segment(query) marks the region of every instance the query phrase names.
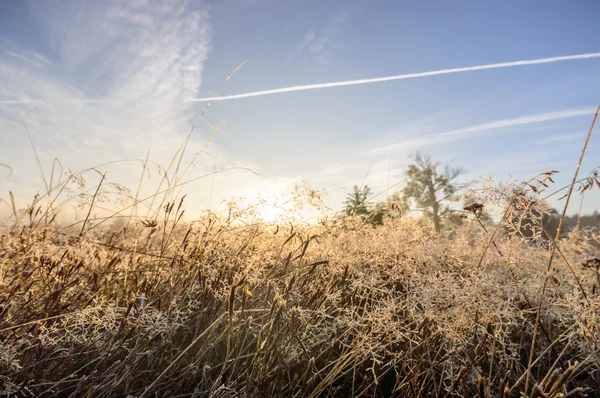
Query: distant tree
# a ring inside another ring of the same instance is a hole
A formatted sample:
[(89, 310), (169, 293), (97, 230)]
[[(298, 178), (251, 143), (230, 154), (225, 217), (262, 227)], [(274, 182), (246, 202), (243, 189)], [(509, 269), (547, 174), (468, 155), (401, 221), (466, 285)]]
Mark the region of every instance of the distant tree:
[(429, 155), (424, 154), (420, 152), (417, 152), (410, 157), (414, 163), (409, 166), (406, 174), (408, 178), (408, 182), (403, 190), (403, 197), (406, 204), (407, 208), (414, 208), (421, 211), (433, 221), (436, 231), (441, 231), (442, 218), (446, 218), (451, 214), (451, 210), (444, 202), (454, 202), (459, 199), (454, 195), (457, 189), (453, 182), (457, 177), (465, 172), (459, 168), (452, 168), (447, 165), (442, 169), (440, 169), (440, 163), (434, 163)]
[(353, 216), (369, 216), (369, 207), (368, 198), (371, 193), (371, 189), (366, 185), (362, 188), (360, 188), (356, 185), (354, 185), (353, 192), (349, 193), (344, 203), (345, 205), (345, 214)]
[(368, 220), (374, 225), (383, 225), (384, 219), (388, 219), (388, 220), (401, 218), (403, 214), (406, 210), (404, 204), (403, 198), (401, 196), (400, 192), (394, 192), (384, 201), (375, 204), (369, 212)]
[[(576, 214), (571, 216), (567, 215), (564, 220), (561, 230), (561, 235), (570, 232), (576, 228), (583, 229), (594, 229), (600, 232), (600, 215), (597, 210), (593, 214), (581, 215)], [(551, 239), (555, 237), (558, 226), (560, 222), (561, 214), (557, 209), (551, 208), (542, 215), (542, 220), (541, 222), (544, 229)]]
[(352, 192), (347, 197), (345, 204), (345, 214), (352, 216), (359, 216), (364, 220), (375, 226), (382, 225), (384, 219), (388, 213), (388, 206), (384, 201), (376, 204), (370, 203), (368, 199), (371, 195), (371, 188), (365, 185), (362, 189), (355, 185)]
[(577, 219), (573, 221), (572, 224), (579, 222), (581, 228), (594, 228), (600, 231), (600, 213), (596, 209), (592, 214), (582, 215), (581, 217), (577, 216), (572, 217)]

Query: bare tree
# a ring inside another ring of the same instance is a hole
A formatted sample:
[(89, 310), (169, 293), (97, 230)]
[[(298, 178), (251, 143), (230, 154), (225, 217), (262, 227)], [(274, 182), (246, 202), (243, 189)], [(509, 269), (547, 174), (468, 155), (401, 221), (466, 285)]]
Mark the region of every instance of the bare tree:
[(406, 187), (403, 190), (403, 197), (406, 203), (407, 207), (415, 208), (431, 218), (437, 231), (441, 231), (441, 220), (451, 212), (450, 208), (442, 202), (453, 202), (459, 200), (454, 194), (457, 188), (453, 181), (465, 171), (460, 168), (452, 168), (447, 164), (440, 170), (438, 170), (442, 164), (433, 162), (430, 156), (418, 151), (410, 156), (414, 163), (409, 166), (406, 173), (408, 180)]

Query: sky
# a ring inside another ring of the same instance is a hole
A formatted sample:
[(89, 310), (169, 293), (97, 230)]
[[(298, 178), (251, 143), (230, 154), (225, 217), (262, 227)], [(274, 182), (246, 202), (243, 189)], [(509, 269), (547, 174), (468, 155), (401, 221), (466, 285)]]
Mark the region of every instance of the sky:
[[(0, 177), (0, 215), (9, 213), (8, 196), (11, 191), (20, 205), (29, 202), (36, 192), (44, 192), (43, 172), (48, 183), (51, 174), (97, 168), (85, 174), (90, 188), (101, 174), (136, 191), (144, 162), (148, 156), (150, 176), (143, 179), (142, 196), (155, 191), (159, 181), (157, 164), (166, 168), (208, 102), (206, 98), (231, 96), (265, 90), (403, 75), (402, 79), (283, 92), (274, 94), (212, 101), (190, 137), (182, 169), (193, 163), (187, 178), (196, 178), (216, 170), (235, 168), (186, 184), (188, 214), (198, 215), (207, 208), (222, 210), (224, 201), (243, 197), (248, 203), (284, 192), (303, 180), (314, 190), (327, 189), (326, 204), (338, 209), (353, 185), (365, 182), (376, 192), (403, 181), (410, 153), (421, 149), (440, 162), (450, 162), (468, 171), (463, 180), (493, 176), (495, 180), (528, 179), (546, 170), (558, 170), (557, 187), (571, 181), (593, 114), (600, 101), (600, 24), (600, 3), (594, 0), (569, 1), (439, 2), (389, 1), (318, 1), (232, 0), (210, 1), (24, 1), (0, 0), (0, 165)], [(588, 54), (580, 59), (559, 59), (552, 62), (464, 70), (459, 73), (422, 74), (426, 72)], [(593, 135), (580, 173), (583, 177), (600, 164), (600, 132)], [(599, 190), (586, 194), (583, 212), (600, 209)], [(37, 150), (42, 170), (38, 167), (27, 131)], [(218, 125), (218, 134), (207, 144)]]

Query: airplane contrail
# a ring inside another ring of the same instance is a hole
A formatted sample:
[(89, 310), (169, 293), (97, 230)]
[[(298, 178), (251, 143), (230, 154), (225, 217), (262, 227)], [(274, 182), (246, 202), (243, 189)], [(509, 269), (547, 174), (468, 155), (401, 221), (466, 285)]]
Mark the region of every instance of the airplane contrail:
[(188, 99), (188, 102), (221, 101), (254, 97), (278, 94), (290, 92), (320, 89), (336, 87), (378, 83), (396, 80), (409, 79), (440, 75), (484, 70), (543, 64), (574, 60), (578, 60), (594, 58), (600, 58), (600, 53), (589, 53), (556, 57), (517, 61), (489, 64), (432, 71), (363, 79), (337, 82), (293, 86), (283, 88), (264, 90), (232, 95)]
[(400, 142), (371, 149), (367, 152), (372, 153), (389, 152), (404, 147), (429, 144), (435, 144), (458, 140), (471, 136), (478, 133), (487, 133), (499, 129), (516, 126), (539, 123), (556, 120), (592, 115), (597, 111), (597, 107), (583, 107), (581, 108), (569, 109), (538, 114), (489, 122), (458, 129), (416, 137)]

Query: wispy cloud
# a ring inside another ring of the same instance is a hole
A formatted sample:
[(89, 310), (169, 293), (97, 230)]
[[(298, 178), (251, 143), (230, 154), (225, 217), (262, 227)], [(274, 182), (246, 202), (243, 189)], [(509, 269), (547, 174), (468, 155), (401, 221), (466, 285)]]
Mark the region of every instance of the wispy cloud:
[(330, 17), (325, 25), (322, 29), (310, 29), (304, 36), (300, 44), (295, 48), (293, 58), (299, 57), (303, 57), (305, 63), (312, 62), (316, 62), (322, 65), (330, 65), (334, 58), (334, 49), (344, 42), (342, 28), (349, 18), (350, 13), (350, 9), (346, 9)]
[(15, 58), (29, 63), (40, 69), (44, 67), (50, 63), (46, 58), (41, 55), (34, 52), (28, 51), (24, 51), (20, 53), (14, 52), (10, 50), (5, 50), (7, 54)]
[(596, 112), (596, 108), (591, 107), (570, 109), (520, 117), (493, 121), (458, 129), (432, 134), (422, 137), (415, 138), (390, 145), (373, 148), (368, 152), (373, 153), (389, 152), (401, 148), (435, 144), (457, 140), (479, 134), (510, 127), (525, 125), (575, 117), (592, 115)]
[[(189, 129), (194, 109), (184, 99), (197, 94), (202, 81), (203, 66), (208, 54), (210, 35), (209, 17), (203, 4), (182, 0), (177, 0), (159, 4), (142, 1), (120, 2), (72, 2), (67, 7), (60, 1), (40, 3), (31, 8), (38, 26), (50, 49), (49, 56), (0, 42), (0, 132), (3, 144), (0, 148), (1, 161), (12, 166), (16, 173), (7, 182), (10, 190), (21, 191), (32, 187), (22, 182), (36, 176), (29, 173), (33, 159), (22, 155), (31, 153), (20, 118), (25, 122), (32, 134), (45, 168), (50, 169), (53, 157), (59, 157), (65, 168), (78, 169), (89, 167), (110, 160), (144, 156), (150, 146), (153, 158), (163, 163), (172, 155)], [(112, 177), (124, 179), (139, 174), (140, 168), (122, 167)]]
[(563, 143), (581, 139), (586, 136), (586, 132), (572, 132), (570, 133), (565, 133), (553, 135), (549, 136), (538, 141), (537, 143), (540, 144)]
[(312, 29), (306, 32), (302, 41), (295, 51), (295, 56), (304, 56), (305, 62), (314, 61), (322, 65), (329, 65), (334, 58), (333, 49), (343, 42), (343, 38), (342, 27), (346, 22), (350, 13), (348, 9), (331, 16), (324, 28), (318, 30)]
[(257, 91), (226, 96), (222, 96), (198, 98), (191, 98), (187, 101), (198, 102), (231, 100), (292, 92), (330, 88), (337, 87), (358, 85), (379, 83), (397, 80), (412, 79), (440, 75), (459, 73), (471, 72), (483, 70), (535, 65), (586, 59), (600, 58), (600, 53), (588, 53), (582, 54), (535, 59), (481, 65), (414, 73), (373, 78), (336, 82), (303, 85), (274, 89)]

